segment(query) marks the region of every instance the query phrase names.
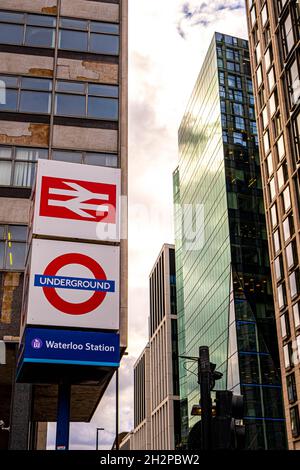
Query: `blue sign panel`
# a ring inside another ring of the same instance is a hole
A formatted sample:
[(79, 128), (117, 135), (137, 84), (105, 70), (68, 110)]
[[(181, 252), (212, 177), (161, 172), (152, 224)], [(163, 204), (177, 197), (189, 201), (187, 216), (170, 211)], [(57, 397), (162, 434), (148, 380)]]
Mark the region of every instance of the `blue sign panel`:
[(92, 291), (101, 292), (115, 292), (115, 281), (107, 280), (102, 280), (85, 278), (81, 278), (60, 276), (55, 276), (43, 275), (37, 274), (39, 275), (35, 275), (34, 285), (38, 287), (56, 288), (75, 289)]
[(119, 367), (120, 355), (119, 335), (115, 333), (92, 332), (86, 331), (32, 328), (26, 328), (24, 335), (24, 349), (22, 352), (22, 358), (24, 363), (42, 363), (65, 364), (89, 365), (114, 367)]

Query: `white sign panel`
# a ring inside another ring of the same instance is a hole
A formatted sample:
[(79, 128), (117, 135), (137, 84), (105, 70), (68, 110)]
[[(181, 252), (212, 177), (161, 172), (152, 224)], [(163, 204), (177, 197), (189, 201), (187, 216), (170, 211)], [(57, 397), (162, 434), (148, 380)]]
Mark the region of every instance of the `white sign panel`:
[(35, 193), (35, 201), (33, 224), (32, 230), (33, 234), (51, 237), (72, 238), (102, 241), (120, 241), (120, 170), (103, 167), (77, 164), (47, 160), (38, 160)]
[(29, 262), (28, 295), (24, 303), (27, 311), (26, 323), (32, 325), (42, 325), (53, 326), (119, 330), (119, 247), (90, 244), (33, 239), (31, 250), (31, 258)]

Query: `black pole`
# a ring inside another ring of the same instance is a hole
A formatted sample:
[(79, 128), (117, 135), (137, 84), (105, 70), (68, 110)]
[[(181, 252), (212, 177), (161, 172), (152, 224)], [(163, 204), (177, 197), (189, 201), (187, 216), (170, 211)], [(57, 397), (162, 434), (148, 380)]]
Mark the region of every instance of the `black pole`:
[(68, 382), (63, 381), (59, 384), (58, 393), (57, 423), (56, 438), (56, 450), (69, 450), (69, 435), (70, 413), (70, 405), (71, 387)]
[(119, 368), (117, 368), (116, 371), (116, 449), (118, 452), (119, 448), (119, 407)]
[(211, 429), (212, 409), (211, 392), (210, 388), (211, 380), (211, 372), (209, 354), (209, 349), (207, 346), (199, 347), (198, 377), (198, 383), (200, 384), (201, 404), (201, 429), (202, 433), (201, 438), (201, 446), (202, 450), (211, 450)]
[(97, 427), (96, 434), (96, 450), (98, 450), (98, 446), (99, 442), (98, 437), (98, 429)]

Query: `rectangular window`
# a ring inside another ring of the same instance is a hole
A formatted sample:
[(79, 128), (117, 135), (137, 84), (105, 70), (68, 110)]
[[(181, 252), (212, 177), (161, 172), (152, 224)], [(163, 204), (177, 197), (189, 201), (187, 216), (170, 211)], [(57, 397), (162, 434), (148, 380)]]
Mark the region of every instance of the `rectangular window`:
[(283, 277), (283, 268), (282, 257), (281, 255), (274, 260), (275, 273), (277, 282), (281, 280)]
[(294, 324), (296, 329), (300, 327), (300, 306), (299, 302), (293, 305), (293, 312)]
[(270, 213), (271, 215), (271, 220), (272, 226), (273, 228), (277, 226), (278, 222), (277, 214), (277, 210), (276, 203), (271, 207)]
[(282, 194), (283, 202), (283, 204), (285, 212), (288, 212), (291, 208), (291, 203), (290, 190), (288, 185), (284, 190)]
[(55, 97), (55, 115), (67, 116), (84, 117), (86, 116), (86, 96), (67, 94), (63, 94), (57, 93)]
[(24, 270), (25, 264), (26, 245), (27, 233), (27, 227), (20, 225), (0, 225), (0, 231), (2, 239), (0, 241), (0, 269), (9, 270)]
[(263, 137), (263, 141), (264, 147), (265, 155), (267, 155), (270, 149), (270, 142), (269, 135), (269, 131), (267, 130)]
[(280, 250), (281, 248), (280, 241), (279, 230), (276, 230), (273, 235), (274, 251), (276, 255)]
[(287, 387), (289, 403), (295, 403), (293, 402), (297, 401), (297, 392), (294, 373), (293, 373), (289, 375), (288, 374), (286, 381), (287, 379)]
[(74, 31), (61, 29), (59, 33), (59, 49), (78, 51), (88, 51), (88, 33), (80, 31)]
[(277, 152), (279, 161), (280, 161), (284, 158), (285, 154), (285, 147), (283, 135), (281, 135), (277, 142)]
[(101, 119), (114, 120), (118, 120), (118, 101), (114, 99), (96, 97), (90, 96), (88, 102), (88, 116), (94, 118)]
[(50, 93), (44, 92), (31, 91), (27, 91), (21, 90), (19, 110), (20, 112), (37, 113), (49, 114), (51, 106), (51, 97)]
[(284, 345), (283, 349), (284, 357), (285, 368), (287, 369), (291, 367), (293, 365), (292, 358), (292, 350), (291, 343), (287, 343), (289, 344)]
[(286, 292), (284, 284), (282, 284), (277, 287), (278, 304), (280, 309), (281, 309), (286, 306)]
[(295, 296), (297, 296), (299, 292), (299, 282), (300, 284), (299, 275), (299, 270), (295, 270), (297, 271), (292, 272), (289, 277), (290, 291), (292, 300)]
[(267, 74), (269, 88), (269, 92), (271, 92), (275, 85), (276, 80), (275, 75), (274, 67), (271, 67), (271, 68)]
[(44, 149), (21, 148), (9, 147), (0, 147), (0, 167), (2, 171), (0, 171), (0, 186), (7, 186), (31, 187), (33, 182), (35, 171), (35, 163), (38, 158), (48, 158), (48, 150)]
[(268, 12), (267, 5), (266, 2), (261, 12), (261, 18), (263, 27), (265, 26), (268, 20)]
[(290, 328), (288, 314), (287, 312), (280, 317), (281, 330), (282, 338), (284, 339), (290, 336)]
[(294, 438), (299, 436), (300, 432), (299, 410), (298, 407), (298, 406), (296, 406), (290, 409), (290, 413), (291, 427), (292, 435)]
[(113, 55), (118, 55), (119, 53), (119, 38), (116, 36), (97, 34), (91, 33), (90, 40), (90, 46), (89, 48), (90, 52), (106, 54)]
[(287, 57), (294, 46), (295, 42), (295, 40), (292, 22), (291, 14), (289, 13), (284, 21), (284, 22), (281, 28), (282, 40), (283, 45), (284, 47), (285, 57)]
[(300, 95), (299, 69), (298, 62), (298, 61), (296, 58), (290, 67), (287, 72), (288, 88), (289, 95), (290, 101), (290, 105), (292, 106), (296, 105), (299, 99)]
[(285, 242), (289, 240), (294, 233), (294, 224), (292, 215), (290, 214), (283, 222), (283, 226), (284, 238)]

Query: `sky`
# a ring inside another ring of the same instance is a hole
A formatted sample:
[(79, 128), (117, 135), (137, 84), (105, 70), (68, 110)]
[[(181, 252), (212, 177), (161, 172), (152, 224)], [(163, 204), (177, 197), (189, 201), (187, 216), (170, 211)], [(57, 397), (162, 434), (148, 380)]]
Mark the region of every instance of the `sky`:
[[(178, 163), (177, 133), (180, 122), (214, 32), (226, 33), (247, 39), (247, 31), (244, 7), (244, 0), (129, 0), (129, 336), (128, 355), (123, 358), (120, 371), (120, 432), (133, 430), (133, 366), (148, 341), (149, 294), (148, 287), (149, 274), (163, 243), (174, 243), (172, 192), (172, 174)], [(110, 449), (115, 437), (115, 386), (113, 378), (90, 423), (71, 423), (70, 450), (95, 450), (97, 426), (105, 429), (99, 432), (99, 449)], [(49, 424), (48, 449), (54, 448), (55, 434), (55, 424)]]

